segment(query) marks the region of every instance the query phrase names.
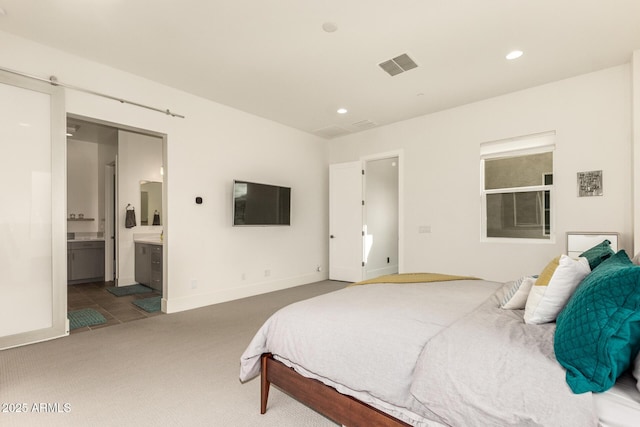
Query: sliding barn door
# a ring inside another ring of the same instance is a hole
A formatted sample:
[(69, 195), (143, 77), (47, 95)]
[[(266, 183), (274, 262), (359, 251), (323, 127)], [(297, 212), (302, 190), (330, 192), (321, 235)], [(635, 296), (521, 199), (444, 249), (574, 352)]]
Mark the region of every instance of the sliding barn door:
[(330, 231), (330, 255), (329, 278), (334, 280), (354, 282), (362, 280), (363, 263), (362, 194), (362, 166), (361, 161), (330, 165), (330, 199), (329, 203)]
[(5, 72), (0, 73), (0, 272), (0, 349), (41, 341), (66, 335), (66, 225), (65, 120), (64, 95), (61, 88)]

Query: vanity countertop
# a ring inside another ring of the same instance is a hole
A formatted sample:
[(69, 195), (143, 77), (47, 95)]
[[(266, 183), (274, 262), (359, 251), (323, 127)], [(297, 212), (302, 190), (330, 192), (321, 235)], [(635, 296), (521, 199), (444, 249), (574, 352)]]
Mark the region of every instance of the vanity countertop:
[(105, 240), (104, 237), (75, 237), (77, 238), (69, 239), (68, 238), (67, 242), (78, 242), (97, 241), (103, 241)]
[(152, 238), (138, 238), (134, 239), (135, 244), (136, 243), (141, 243), (157, 245), (163, 245), (163, 240), (159, 238), (155, 238), (151, 237)]

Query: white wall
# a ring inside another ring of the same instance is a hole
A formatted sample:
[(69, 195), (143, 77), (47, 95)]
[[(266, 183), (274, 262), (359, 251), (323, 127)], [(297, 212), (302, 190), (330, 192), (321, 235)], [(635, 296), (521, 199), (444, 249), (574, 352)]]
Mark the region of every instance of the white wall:
[(108, 136), (106, 140), (101, 141), (98, 145), (98, 168), (97, 172), (98, 176), (98, 213), (99, 217), (95, 218), (98, 222), (97, 226), (99, 232), (105, 232), (105, 213), (105, 169), (106, 165), (112, 164), (116, 160), (117, 152), (117, 133), (114, 132), (112, 136)]
[[(330, 163), (356, 160), (375, 153), (404, 149), (404, 211), (403, 272), (424, 271), (475, 275), (483, 278), (502, 281), (514, 279), (524, 274), (538, 274), (550, 258), (565, 251), (565, 232), (570, 231), (616, 231), (621, 233), (621, 246), (632, 253), (632, 245), (631, 76), (630, 65), (625, 65), (498, 97), (333, 140), (330, 144)], [(557, 131), (554, 159), (554, 182), (556, 194), (556, 242), (551, 244), (480, 243), (480, 178), (479, 143), (551, 130)], [(577, 198), (577, 171), (603, 170), (604, 193), (602, 197)], [(431, 226), (430, 234), (418, 234), (419, 226)]]
[(79, 214), (83, 214), (85, 219), (94, 219), (90, 221), (71, 221), (67, 223), (67, 232), (98, 232), (99, 220), (103, 215), (99, 213), (99, 202), (101, 193), (99, 187), (98, 144), (89, 142), (74, 140), (67, 140), (67, 209), (68, 215), (73, 214), (78, 218)]
[(632, 60), (632, 117), (633, 153), (633, 158), (634, 172), (633, 176), (634, 212), (634, 245), (635, 251), (640, 251), (640, 183), (638, 182), (640, 179), (640, 49), (634, 52)]
[[(162, 182), (161, 167), (163, 163), (162, 154), (162, 142), (161, 138), (120, 130), (118, 134), (118, 204), (115, 209), (118, 219), (118, 286), (125, 286), (135, 283), (135, 251), (134, 234), (161, 234), (163, 226), (141, 225), (141, 207), (140, 180)], [(136, 226), (132, 228), (125, 228), (125, 218), (127, 204), (134, 208), (136, 219)]]
[(104, 232), (105, 217), (104, 196), (104, 167), (115, 160), (117, 149), (114, 144), (99, 143), (68, 139), (67, 144), (67, 213), (77, 215), (83, 213), (85, 218), (93, 218), (93, 221), (69, 221), (67, 225), (67, 232), (97, 233)]
[(370, 160), (366, 162), (365, 189), (365, 223), (366, 227), (365, 242), (365, 279), (373, 278), (381, 275), (397, 273), (399, 268), (398, 259), (398, 198), (399, 192), (398, 157)]
[[(327, 143), (322, 139), (210, 101), (4, 33), (0, 32), (0, 66), (47, 78), (53, 74), (62, 82), (173, 111), (187, 117), (182, 119), (72, 90), (66, 90), (67, 112), (79, 115), (167, 134), (165, 177), (168, 193), (164, 247), (168, 257), (166, 307), (169, 312), (178, 311), (325, 279), (328, 259), (328, 224), (327, 220), (328, 164)], [(231, 183), (234, 178), (292, 186), (292, 225), (288, 227), (232, 228), (231, 223)], [(203, 196), (204, 203), (198, 206), (194, 201), (195, 196)], [(322, 272), (315, 271), (318, 265), (325, 267)], [(270, 270), (270, 275), (265, 278), (265, 270)]]

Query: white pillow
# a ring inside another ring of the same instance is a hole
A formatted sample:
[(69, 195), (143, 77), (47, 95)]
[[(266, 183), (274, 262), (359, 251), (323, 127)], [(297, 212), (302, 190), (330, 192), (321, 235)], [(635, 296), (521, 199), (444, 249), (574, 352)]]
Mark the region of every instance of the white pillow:
[(640, 391), (640, 352), (639, 352), (635, 359), (634, 364), (632, 368), (632, 373), (635, 378), (636, 378), (637, 382), (636, 386), (639, 391)]
[(591, 271), (587, 259), (583, 257), (575, 260), (565, 255), (550, 261), (532, 287), (527, 300), (525, 308), (524, 321), (529, 324), (540, 324), (554, 321), (569, 299), (578, 285)]
[(524, 309), (526, 304), (529, 293), (536, 280), (534, 277), (524, 276), (514, 282), (514, 283), (504, 297), (501, 304), (501, 308), (511, 310)]

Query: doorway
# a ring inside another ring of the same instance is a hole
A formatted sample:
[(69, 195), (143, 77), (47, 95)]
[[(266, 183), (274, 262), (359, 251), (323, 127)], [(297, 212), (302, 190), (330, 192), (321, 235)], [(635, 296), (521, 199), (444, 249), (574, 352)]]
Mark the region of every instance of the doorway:
[(364, 187), (365, 203), (363, 211), (364, 251), (364, 280), (388, 274), (398, 273), (399, 267), (399, 157), (390, 158), (376, 159), (365, 161)]
[(330, 254), (329, 279), (354, 282), (386, 274), (397, 273), (402, 270), (402, 184), (402, 152), (395, 152), (371, 156), (359, 161), (334, 164), (330, 165), (330, 192), (329, 211), (330, 233), (329, 250)]
[[(166, 295), (166, 285), (162, 278), (149, 295), (127, 295), (114, 299), (113, 288), (135, 284), (135, 243), (138, 238), (156, 237), (162, 245), (162, 239), (167, 233), (165, 171), (166, 135), (84, 117), (67, 115), (67, 230), (68, 248), (72, 241), (96, 240), (103, 245), (100, 273), (79, 278), (73, 277), (70, 266), (68, 284), (67, 290), (69, 310), (81, 309), (83, 304), (94, 303), (107, 320), (107, 326), (150, 316), (134, 301), (146, 297)], [(158, 221), (142, 222), (140, 207), (145, 194), (143, 182), (157, 181), (158, 194), (154, 196), (157, 203), (154, 208), (158, 215)], [(130, 208), (138, 210), (138, 220), (134, 227), (125, 227), (125, 215)], [(161, 252), (161, 268), (166, 268), (167, 250)]]

